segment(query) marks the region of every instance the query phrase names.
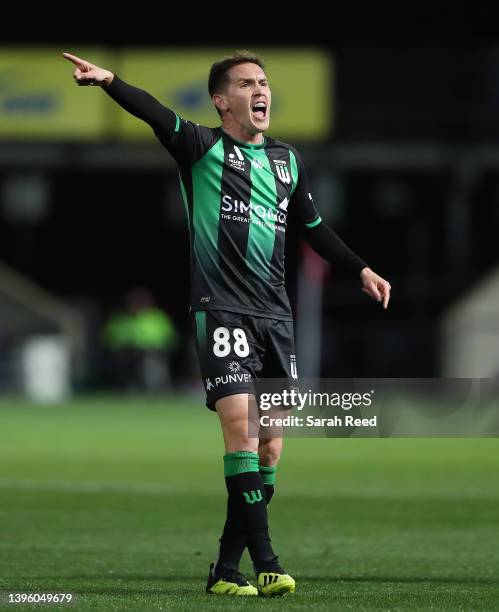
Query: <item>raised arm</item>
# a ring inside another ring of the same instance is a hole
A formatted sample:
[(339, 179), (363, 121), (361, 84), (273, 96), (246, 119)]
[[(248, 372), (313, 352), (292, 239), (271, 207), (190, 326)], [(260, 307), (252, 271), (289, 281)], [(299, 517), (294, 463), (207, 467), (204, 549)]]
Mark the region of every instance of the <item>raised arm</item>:
[(100, 85), (104, 91), (127, 111), (150, 125), (161, 142), (167, 143), (175, 131), (177, 124), (177, 115), (170, 109), (166, 107), (146, 91), (128, 84), (123, 81), (115, 74), (108, 70), (99, 67), (83, 59), (64, 51), (63, 56), (75, 65), (73, 77), (77, 85)]

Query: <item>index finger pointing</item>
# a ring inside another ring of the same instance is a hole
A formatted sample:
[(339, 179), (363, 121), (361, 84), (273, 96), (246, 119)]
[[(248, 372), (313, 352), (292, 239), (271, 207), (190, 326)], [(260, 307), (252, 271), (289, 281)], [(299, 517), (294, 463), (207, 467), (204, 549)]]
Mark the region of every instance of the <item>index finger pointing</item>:
[(63, 52), (62, 55), (67, 59), (73, 63), (78, 66), (84, 66), (87, 62), (84, 60), (76, 56), (66, 52)]

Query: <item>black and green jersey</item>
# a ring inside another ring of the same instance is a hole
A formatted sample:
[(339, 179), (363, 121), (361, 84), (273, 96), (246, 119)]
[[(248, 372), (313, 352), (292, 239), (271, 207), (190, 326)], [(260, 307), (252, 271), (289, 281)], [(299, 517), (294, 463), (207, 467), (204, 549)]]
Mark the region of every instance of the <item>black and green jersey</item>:
[(321, 219), (314, 205), (303, 164), (294, 147), (265, 136), (262, 144), (255, 145), (235, 140), (220, 128), (209, 128), (178, 118), (173, 135), (164, 143), (179, 165), (180, 182), (190, 232), (192, 289), (191, 311), (216, 309), (290, 320), (292, 316), (284, 282), (285, 236), (288, 214), (293, 211), (304, 226), (312, 227), (320, 223)]
[(115, 74), (112, 82), (103, 89), (126, 110), (149, 124), (160, 141), (177, 161), (190, 234), (191, 258), (191, 311), (208, 310), (222, 310), (288, 320), (293, 319), (284, 283), (284, 245), (288, 215), (292, 215), (305, 231), (305, 238), (317, 252), (330, 262), (357, 275), (367, 264), (348, 248), (332, 229), (322, 222), (313, 202), (304, 166), (295, 148), (267, 136), (259, 146), (237, 141), (219, 128), (204, 127), (182, 119), (147, 92), (126, 83)]

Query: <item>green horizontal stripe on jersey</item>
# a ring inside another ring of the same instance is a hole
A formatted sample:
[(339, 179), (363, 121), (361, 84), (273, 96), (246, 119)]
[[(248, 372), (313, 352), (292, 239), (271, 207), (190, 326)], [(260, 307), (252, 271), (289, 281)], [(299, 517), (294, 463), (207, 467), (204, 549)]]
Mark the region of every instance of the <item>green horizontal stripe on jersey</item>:
[(273, 253), (275, 238), (275, 221), (267, 216), (262, 217), (257, 213), (262, 210), (269, 211), (269, 202), (272, 203), (272, 210), (275, 214), (277, 195), (275, 181), (275, 177), (272, 171), (268, 157), (263, 149), (244, 150), (247, 157), (257, 165), (251, 165), (251, 217), (252, 221), (249, 225), (249, 229), (246, 254), (246, 262), (249, 268), (260, 278), (268, 282), (270, 274), (270, 263)]
[(319, 216), (317, 219), (309, 223), (306, 223), (306, 227), (308, 228), (312, 228), (318, 225), (321, 221), (321, 217)]

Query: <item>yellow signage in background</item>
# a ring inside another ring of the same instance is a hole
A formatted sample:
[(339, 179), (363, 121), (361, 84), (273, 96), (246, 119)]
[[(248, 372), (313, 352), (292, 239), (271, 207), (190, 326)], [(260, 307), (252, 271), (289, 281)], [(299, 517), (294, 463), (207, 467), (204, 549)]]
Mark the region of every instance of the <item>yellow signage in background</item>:
[[(60, 54), (69, 49), (46, 47), (19, 48), (0, 48), (0, 138), (7, 139), (54, 140), (98, 140), (116, 129), (112, 123), (115, 116), (114, 102), (96, 87), (80, 87), (75, 84), (72, 77), (74, 66)], [(77, 53), (80, 57), (87, 58), (96, 65), (108, 66), (114, 61), (110, 55), (99, 49), (78, 47)]]
[[(61, 56), (62, 51), (68, 51), (95, 64), (115, 72), (126, 81), (149, 92), (184, 118), (209, 126), (216, 126), (220, 123), (207, 92), (207, 80), (211, 64), (231, 53), (233, 49), (198, 49), (193, 50), (161, 48), (156, 50), (122, 49), (107, 53), (100, 48), (79, 47), (75, 48), (32, 47), (0, 48), (0, 139), (76, 141), (98, 141), (109, 137), (132, 141), (141, 141), (155, 138), (150, 127), (122, 109), (98, 87), (78, 87), (73, 80), (73, 65)], [(279, 138), (301, 141), (326, 139), (331, 135), (334, 115), (334, 64), (330, 54), (320, 49), (276, 49), (254, 48), (264, 59), (273, 97), (269, 135)]]
[[(324, 140), (332, 134), (334, 110), (333, 82), (334, 72), (333, 60), (329, 52), (318, 49), (276, 49), (254, 48), (255, 52), (262, 56), (272, 92), (272, 108), (269, 135), (282, 139), (289, 138), (300, 140)], [(184, 118), (203, 125), (219, 126), (218, 116), (212, 105), (207, 89), (208, 72), (212, 63), (231, 53), (234, 49), (197, 49), (193, 51), (178, 49), (137, 50), (123, 49), (118, 75), (126, 81), (148, 91)], [(120, 117), (121, 137), (127, 139), (146, 139), (154, 136), (150, 127), (123, 112)]]

